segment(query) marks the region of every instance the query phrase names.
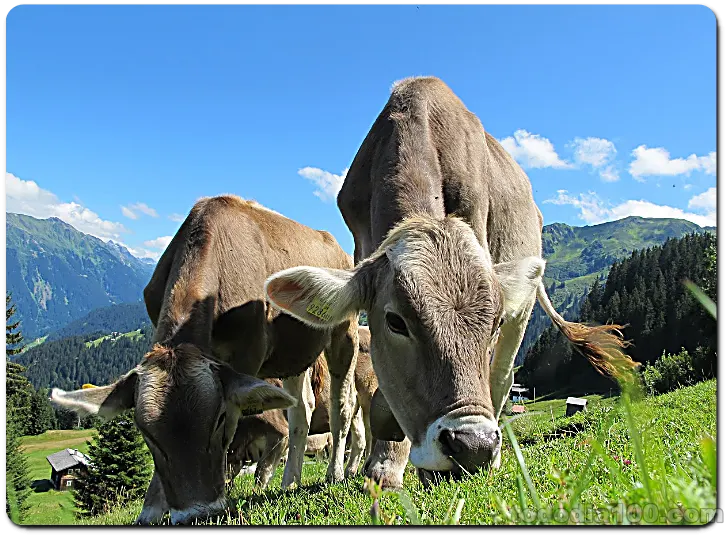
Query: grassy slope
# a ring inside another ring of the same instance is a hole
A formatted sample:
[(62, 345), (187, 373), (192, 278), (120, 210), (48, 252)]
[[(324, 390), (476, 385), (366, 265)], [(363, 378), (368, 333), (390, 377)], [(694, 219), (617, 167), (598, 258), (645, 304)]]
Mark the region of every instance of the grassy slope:
[[(95, 434), (95, 430), (64, 430), (62, 431), (49, 431), (41, 435), (23, 438), (23, 449), (28, 459), (31, 481), (41, 482), (50, 478), (51, 469), (46, 457), (51, 454), (66, 448), (72, 448), (87, 453), (88, 448), (87, 443)], [(26, 524), (46, 525), (71, 525), (76, 523), (72, 493), (65, 491), (48, 490), (44, 492), (32, 492), (29, 499), (30, 509), (27, 515)]]
[[(589, 411), (567, 418), (556, 415), (564, 410), (562, 401), (545, 401), (529, 405), (529, 411), (542, 411), (519, 419), (512, 423), (523, 451), (523, 455), (539, 499), (544, 506), (568, 506), (578, 475), (582, 473), (593, 447), (601, 443), (603, 455), (594, 459), (581, 495), (581, 503), (605, 512), (611, 503), (642, 504), (648, 487), (654, 502), (666, 507), (715, 507), (715, 491), (700, 453), (700, 440), (706, 436), (716, 437), (716, 384), (714, 380), (634, 404), (635, 426), (644, 445), (644, 456), (637, 458), (623, 412), (616, 400), (592, 398)], [(265, 493), (253, 489), (251, 475), (236, 479), (232, 495), (241, 512), (226, 521), (236, 524), (369, 524), (372, 499), (362, 491), (363, 476), (332, 486), (322, 486), (326, 466), (312, 462), (304, 465), (302, 487), (293, 491), (280, 491), (281, 467)], [(425, 523), (442, 523), (452, 503), (461, 498), (465, 499), (460, 520), (462, 524), (520, 523), (516, 503), (533, 498), (522, 484), (520, 493), (517, 481), (520, 469), (507, 441), (501, 467), (497, 472), (480, 473), (458, 482), (442, 482), (430, 491), (424, 490), (409, 464), (405, 474), (405, 488)], [(141, 503), (137, 502), (87, 522), (96, 525), (129, 524), (140, 511)], [(406, 523), (406, 513), (397, 494), (386, 494), (381, 501), (381, 511), (395, 523)], [(575, 436), (552, 439), (548, 436), (555, 430), (571, 428), (575, 424), (581, 431)], [(607, 414), (614, 415), (614, 420), (603, 425)], [(647, 475), (647, 485), (643, 486), (643, 472)], [(604, 432), (595, 441), (601, 426)], [(553, 421), (549, 409), (554, 411)], [(599, 522), (612, 520), (600, 518)]]
[[(140, 329), (137, 330), (126, 333), (122, 333), (115, 338), (115, 340), (125, 337), (135, 340), (139, 339), (143, 336)], [(86, 347), (93, 347), (97, 346), (101, 343), (106, 340), (112, 339), (112, 337), (109, 333), (109, 335), (105, 335), (94, 340), (86, 342)]]

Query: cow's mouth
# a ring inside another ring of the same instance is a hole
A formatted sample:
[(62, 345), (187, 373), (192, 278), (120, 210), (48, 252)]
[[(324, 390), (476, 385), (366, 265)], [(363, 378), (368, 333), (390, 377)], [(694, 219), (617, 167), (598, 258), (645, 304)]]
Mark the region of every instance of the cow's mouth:
[(464, 476), (464, 471), (458, 468), (448, 471), (434, 471), (421, 468), (416, 468), (416, 472), (420, 481), (426, 489), (430, 488), (439, 483), (445, 481), (460, 481)]

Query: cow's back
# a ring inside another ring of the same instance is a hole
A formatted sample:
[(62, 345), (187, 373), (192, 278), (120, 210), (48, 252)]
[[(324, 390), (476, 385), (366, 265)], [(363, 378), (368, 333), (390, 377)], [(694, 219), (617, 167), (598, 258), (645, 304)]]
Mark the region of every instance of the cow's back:
[(530, 182), (524, 172), (493, 137), (485, 133), (480, 121), (441, 80), (431, 77), (407, 79), (396, 84), (386, 105), (376, 120), (355, 157), (338, 196), (338, 206), (355, 239), (355, 262), (370, 255), (393, 227), (409, 216), (424, 214), (440, 219), (448, 215), (457, 215), (470, 223), (480, 243), (487, 243), (494, 263), (531, 255), (540, 255), (540, 214), (533, 200)]
[[(329, 340), (329, 332), (311, 329), (292, 317), (273, 310), (267, 306), (263, 285), (270, 275), (281, 270), (300, 265), (348, 269), (352, 267), (352, 260), (329, 233), (309, 228), (260, 205), (231, 195), (203, 198), (196, 203), (160, 260), (144, 295), (150, 316), (156, 327), (155, 341), (172, 345), (187, 341), (209, 350), (218, 358), (229, 363), (238, 371), (262, 377), (285, 377), (300, 373), (310, 365)], [(275, 346), (295, 340), (298, 359), (291, 358), (288, 351), (276, 356)]]

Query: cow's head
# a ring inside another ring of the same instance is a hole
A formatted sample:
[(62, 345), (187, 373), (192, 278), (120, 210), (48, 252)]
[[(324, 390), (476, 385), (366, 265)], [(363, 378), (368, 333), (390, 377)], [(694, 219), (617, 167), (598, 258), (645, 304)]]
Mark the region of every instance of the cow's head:
[(371, 357), (380, 388), (390, 409), (372, 411), (371, 418), (384, 418), (386, 414), (398, 422), (372, 422), (375, 429), (390, 433), (389, 440), (401, 440), (403, 432), (412, 442), (410, 459), (417, 467), (432, 471), (472, 471), (488, 465), (501, 447), (501, 435), (494, 412), (489, 385), (489, 366), (501, 323), (514, 320), (531, 305), (543, 273), (544, 261), (536, 256), (515, 262), (493, 265), (488, 250), (480, 245), (469, 225), (454, 216), (439, 221), (425, 216), (406, 220), (391, 231), (377, 251), (350, 271), (304, 267), (292, 268), (273, 275), (266, 283), (266, 295), (274, 305), (312, 326), (324, 328), (345, 320), (352, 313), (366, 309), (371, 336)]
[(156, 345), (139, 365), (113, 384), (97, 388), (87, 388), (71, 392), (53, 389), (51, 399), (55, 403), (83, 415), (96, 414), (104, 418), (111, 418), (126, 409), (135, 408), (135, 420), (153, 456), (156, 479), (160, 479), (161, 489), (154, 489), (159, 496), (148, 496), (138, 521), (142, 523), (158, 521), (168, 510), (172, 523), (181, 523), (220, 512), (226, 505), (224, 496), (225, 456), (241, 416), (294, 405), (295, 399), (279, 388), (250, 376), (239, 374), (226, 365), (205, 357), (197, 347), (190, 344), (182, 344), (172, 349)]

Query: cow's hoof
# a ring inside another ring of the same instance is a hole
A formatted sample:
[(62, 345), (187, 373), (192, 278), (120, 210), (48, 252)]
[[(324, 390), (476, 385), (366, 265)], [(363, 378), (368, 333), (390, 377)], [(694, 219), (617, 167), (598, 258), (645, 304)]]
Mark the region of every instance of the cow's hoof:
[(344, 478), (342, 470), (338, 471), (328, 471), (326, 477), (326, 482), (329, 484), (333, 484), (341, 482)]
[(365, 464), (365, 476), (370, 478), (377, 482), (383, 489), (399, 489), (403, 487), (403, 473), (387, 461), (373, 461)]

